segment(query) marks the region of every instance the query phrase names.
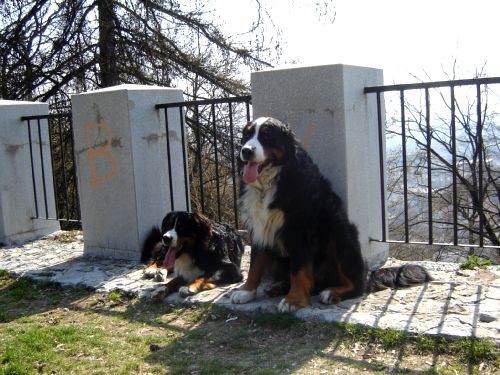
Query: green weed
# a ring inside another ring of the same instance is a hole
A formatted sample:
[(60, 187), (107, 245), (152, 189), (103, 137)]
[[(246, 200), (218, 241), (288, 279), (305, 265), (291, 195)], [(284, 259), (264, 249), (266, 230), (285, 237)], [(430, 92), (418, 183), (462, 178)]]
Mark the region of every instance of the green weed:
[(468, 255), (466, 261), (460, 265), (461, 270), (462, 269), (469, 269), (469, 270), (477, 268), (484, 268), (488, 266), (492, 265), (492, 261), (488, 259), (484, 259), (479, 257), (475, 255)]

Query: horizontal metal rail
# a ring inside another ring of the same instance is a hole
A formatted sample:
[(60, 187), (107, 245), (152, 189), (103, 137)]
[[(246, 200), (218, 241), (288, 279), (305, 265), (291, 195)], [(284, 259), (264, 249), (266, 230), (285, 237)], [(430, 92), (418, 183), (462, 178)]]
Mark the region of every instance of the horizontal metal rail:
[(424, 89), (449, 87), (466, 86), (484, 85), (491, 84), (496, 84), (500, 83), (500, 77), (492, 77), (490, 78), (482, 78), (472, 79), (456, 80), (440, 81), (428, 82), (405, 84), (401, 84), (378, 86), (364, 87), (364, 93), (378, 93), (394, 91)]
[(251, 95), (241, 96), (224, 98), (212, 99), (208, 99), (188, 101), (160, 104), (155, 105), (155, 109), (168, 108), (182, 107), (195, 106), (200, 106), (216, 104), (241, 103), (251, 102)]
[(370, 239), (371, 242), (389, 243), (396, 244), (421, 245), (425, 245), (446, 246), (452, 247), (475, 248), (483, 248), (496, 249), (500, 248), (499, 246), (493, 245), (485, 245), (473, 244), (459, 243), (455, 244), (451, 242), (444, 243), (440, 242), (436, 242), (430, 243), (427, 241), (410, 241), (394, 240), (388, 239), (384, 241), (379, 239), (371, 238)]
[(71, 113), (56, 113), (54, 114), (41, 115), (23, 116), (21, 117), (21, 121), (38, 120), (47, 119), (52, 120), (50, 119), (55, 119), (67, 117), (71, 117)]

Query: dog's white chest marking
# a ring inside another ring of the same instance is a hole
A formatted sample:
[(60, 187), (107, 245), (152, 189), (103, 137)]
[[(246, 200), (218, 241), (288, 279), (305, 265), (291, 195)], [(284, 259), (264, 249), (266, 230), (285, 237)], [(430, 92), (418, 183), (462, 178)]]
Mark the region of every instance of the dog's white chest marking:
[(192, 258), (187, 254), (182, 254), (175, 260), (174, 271), (176, 276), (182, 276), (186, 282), (192, 282), (198, 277), (203, 275), (203, 271), (193, 264)]
[[(277, 187), (275, 177), (268, 180), (273, 182), (265, 185), (259, 183), (255, 186), (245, 185), (243, 193), (240, 199), (240, 215), (244, 226), (250, 233), (252, 244), (273, 248), (276, 244), (277, 236), (284, 223), (284, 214), (282, 210), (278, 209), (269, 209), (269, 205), (273, 202)], [(278, 171), (275, 172), (277, 177)]]

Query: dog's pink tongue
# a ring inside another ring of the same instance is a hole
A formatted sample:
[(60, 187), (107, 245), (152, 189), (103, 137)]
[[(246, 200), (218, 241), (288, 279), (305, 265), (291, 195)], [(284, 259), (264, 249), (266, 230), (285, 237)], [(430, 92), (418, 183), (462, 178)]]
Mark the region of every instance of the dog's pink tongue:
[(251, 162), (247, 162), (244, 167), (243, 174), (243, 181), (246, 183), (251, 183), (255, 182), (258, 176), (258, 171), (259, 163)]
[(175, 259), (176, 251), (171, 247), (170, 246), (164, 259), (163, 265), (165, 268), (170, 269), (174, 267), (175, 261), (176, 257)]

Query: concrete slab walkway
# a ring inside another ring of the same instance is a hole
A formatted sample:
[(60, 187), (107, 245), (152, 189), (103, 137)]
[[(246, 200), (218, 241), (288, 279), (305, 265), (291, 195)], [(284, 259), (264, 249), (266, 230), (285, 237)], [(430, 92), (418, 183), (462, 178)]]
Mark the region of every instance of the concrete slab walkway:
[[(458, 337), (478, 337), (492, 339), (496, 344), (500, 344), (500, 266), (491, 266), (484, 269), (470, 270), (460, 270), (457, 264), (449, 263), (419, 262), (429, 270), (435, 280), (427, 284), (406, 289), (382, 291), (355, 299), (345, 301), (333, 306), (321, 305), (314, 296), (310, 306), (294, 313), (300, 319), (356, 323), (378, 328), (401, 330), (414, 333)], [(162, 284), (142, 278), (143, 265), (136, 262), (84, 257), (82, 237), (78, 236), (63, 241), (60, 233), (56, 233), (43, 239), (17, 246), (0, 248), (0, 269), (18, 275), (28, 276), (40, 280), (57, 282), (63, 285), (83, 285), (105, 293), (116, 290), (134, 293), (147, 299)], [(213, 303), (235, 310), (249, 312), (275, 312), (280, 298), (270, 299), (260, 293), (256, 301), (242, 305), (233, 305), (228, 297), (236, 285), (230, 285), (183, 299), (177, 293), (168, 297), (163, 301), (176, 304), (193, 303)], [(248, 254), (242, 263), (244, 271), (248, 270)], [(399, 264), (399, 261), (391, 259), (387, 262), (387, 266)]]

